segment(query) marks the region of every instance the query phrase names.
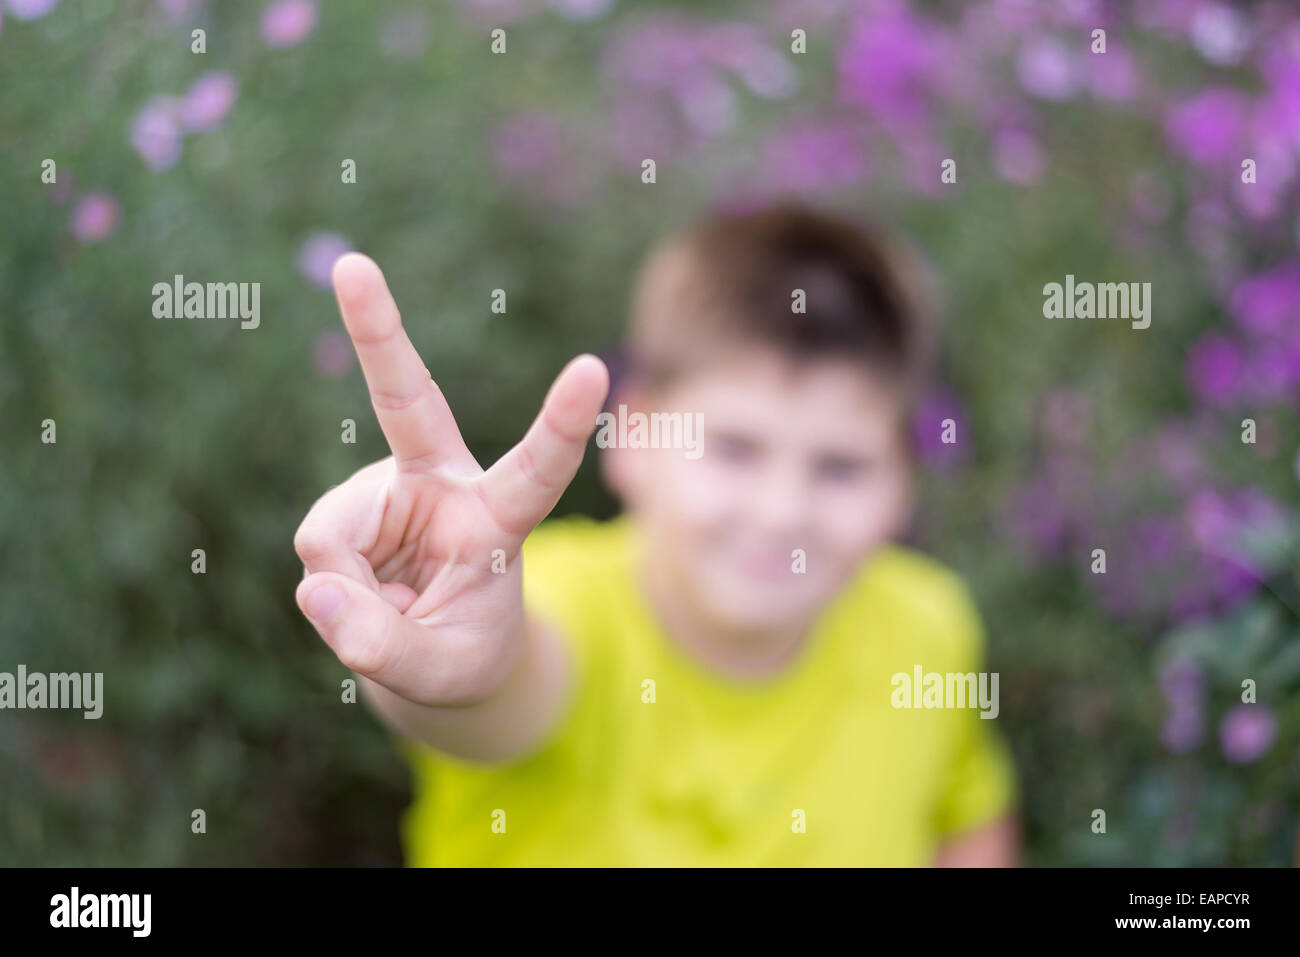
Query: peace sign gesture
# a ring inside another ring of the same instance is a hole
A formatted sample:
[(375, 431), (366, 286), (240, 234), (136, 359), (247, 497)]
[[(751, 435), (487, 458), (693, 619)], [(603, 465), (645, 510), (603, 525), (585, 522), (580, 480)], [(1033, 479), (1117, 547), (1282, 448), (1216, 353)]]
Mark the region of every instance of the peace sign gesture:
[(449, 406), (403, 329), (399, 312), (378, 266), (364, 255), (350, 252), (335, 262), (333, 280), (340, 311), (360, 362), (376, 415), (393, 455), (362, 469), (314, 503), (293, 541), (307, 573), (297, 590), (297, 603), (344, 665), (408, 701), (423, 705), (452, 705), (479, 701), (503, 680), (519, 656), (524, 627), (520, 547), (527, 535), (549, 513), (578, 469), (608, 389), (608, 373), (598, 358), (586, 354), (571, 360), (552, 385), (537, 418), (521, 441), (485, 473), (467, 449)]

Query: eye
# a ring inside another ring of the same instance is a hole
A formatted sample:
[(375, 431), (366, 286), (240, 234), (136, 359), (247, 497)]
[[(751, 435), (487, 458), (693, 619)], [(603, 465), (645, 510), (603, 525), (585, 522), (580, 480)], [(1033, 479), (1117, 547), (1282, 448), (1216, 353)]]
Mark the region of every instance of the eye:
[(706, 447), (709, 455), (731, 463), (742, 463), (751, 461), (757, 457), (758, 449), (757, 444), (740, 436), (722, 433), (710, 436)]
[(867, 460), (845, 456), (832, 455), (821, 458), (817, 466), (817, 477), (821, 479), (838, 482), (843, 482), (856, 480), (866, 477), (871, 469), (871, 463)]

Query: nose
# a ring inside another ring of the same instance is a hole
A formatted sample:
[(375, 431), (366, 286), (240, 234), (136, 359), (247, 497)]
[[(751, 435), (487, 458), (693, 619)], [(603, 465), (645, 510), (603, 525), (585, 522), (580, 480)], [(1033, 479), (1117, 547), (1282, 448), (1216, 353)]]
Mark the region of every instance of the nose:
[(750, 510), (751, 521), (765, 537), (779, 538), (783, 544), (798, 539), (806, 530), (811, 501), (811, 490), (804, 472), (794, 462), (773, 462), (765, 468), (759, 482), (755, 483)]

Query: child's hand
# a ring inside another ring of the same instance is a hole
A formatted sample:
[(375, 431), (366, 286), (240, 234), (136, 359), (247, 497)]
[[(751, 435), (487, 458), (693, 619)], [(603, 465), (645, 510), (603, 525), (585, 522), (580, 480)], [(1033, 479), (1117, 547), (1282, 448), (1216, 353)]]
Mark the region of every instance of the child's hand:
[(359, 358), (378, 420), (393, 455), (366, 467), (319, 499), (299, 527), (293, 542), (307, 573), (296, 594), (298, 604), (345, 666), (417, 704), (438, 706), (480, 702), (506, 679), (519, 657), (525, 629), (519, 551), (526, 536), (550, 511), (577, 470), (609, 386), (603, 363), (589, 354), (572, 360), (554, 382), (536, 420), (519, 444), (485, 473), (468, 451), (446, 401), (406, 335), (381, 271), (368, 257), (351, 252), (334, 264), (333, 278), (340, 311)]

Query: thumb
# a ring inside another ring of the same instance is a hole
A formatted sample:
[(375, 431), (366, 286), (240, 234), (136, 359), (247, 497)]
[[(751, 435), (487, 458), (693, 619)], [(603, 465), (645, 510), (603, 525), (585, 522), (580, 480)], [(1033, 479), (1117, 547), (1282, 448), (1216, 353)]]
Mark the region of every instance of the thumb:
[(400, 661), (406, 645), (419, 632), (419, 625), (399, 613), (396, 608), (375, 591), (350, 578), (331, 572), (309, 574), (296, 588), (297, 605), (342, 663), (351, 670), (386, 684), (382, 677), (390, 664)]

